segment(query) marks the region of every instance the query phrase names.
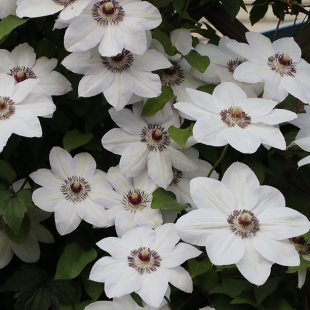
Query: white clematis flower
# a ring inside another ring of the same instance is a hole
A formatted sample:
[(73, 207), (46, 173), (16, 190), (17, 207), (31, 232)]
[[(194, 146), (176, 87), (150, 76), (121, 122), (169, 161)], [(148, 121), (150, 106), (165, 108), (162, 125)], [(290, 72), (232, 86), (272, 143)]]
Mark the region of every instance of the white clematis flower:
[[(295, 246), (295, 248), (300, 256), (302, 256), (305, 260), (310, 261), (310, 242), (305, 238), (301, 236), (300, 237), (296, 237), (290, 238), (290, 242)], [(301, 289), (304, 284), (306, 279), (307, 267), (303, 267), (298, 270), (298, 287)]]
[(16, 13), (17, 5), (23, 0), (0, 0), (0, 19), (2, 19), (8, 16), (9, 15), (16, 15)]
[(139, 226), (144, 226), (154, 228), (160, 226), (163, 222), (162, 214), (160, 210), (151, 209), (152, 194), (158, 187), (148, 175), (146, 168), (137, 176), (133, 178), (122, 176), (117, 165), (116, 167), (111, 167), (106, 175), (106, 179), (112, 187), (101, 191), (101, 203), (106, 207), (109, 218), (109, 226), (115, 225), (117, 234), (120, 238), (127, 231)]
[[(304, 113), (298, 114), (298, 118), (290, 122), (292, 124), (300, 128), (300, 130), (297, 135), (295, 139), (290, 145), (290, 146), (297, 145), (304, 150), (308, 152), (310, 152), (310, 106), (304, 106), (306, 113)], [(309, 155), (299, 161), (298, 164), (299, 167), (310, 163), (310, 155)]]
[(198, 310), (217, 310), (213, 308), (212, 308), (208, 306), (200, 309)]
[(68, 20), (80, 15), (84, 8), (88, 5), (91, 0), (23, 0), (18, 6), (16, 13), (18, 17), (39, 17), (43, 16), (52, 15), (60, 11), (61, 11), (59, 17), (64, 20)]
[[(176, 199), (178, 203), (184, 204), (189, 203), (192, 207), (185, 210), (189, 211), (197, 209), (197, 208), (194, 202), (191, 197), (190, 192), (190, 182), (193, 178), (200, 177), (207, 177), (209, 173), (212, 168), (212, 165), (205, 161), (199, 159), (199, 152), (192, 148), (186, 148), (182, 153), (187, 156), (194, 161), (197, 165), (198, 169), (193, 171), (181, 171), (173, 167), (173, 178), (170, 184), (166, 190), (172, 192), (176, 195)], [(213, 171), (210, 177), (218, 180), (219, 174), (215, 171)]]
[(200, 43), (194, 48), (198, 53), (204, 56), (208, 56), (210, 60), (210, 64), (204, 73), (199, 72), (197, 69), (193, 68), (191, 69), (191, 73), (197, 78), (204, 81), (209, 83), (213, 83), (217, 84), (225, 82), (232, 82), (239, 86), (247, 95), (250, 98), (255, 98), (262, 93), (263, 89), (263, 83), (257, 83), (254, 84), (250, 83), (243, 83), (238, 81), (234, 79), (233, 74), (235, 70), (238, 66), (247, 60), (234, 52), (226, 46), (226, 43), (233, 42), (238, 42), (225, 36), (220, 39), (218, 46), (211, 44)]
[(82, 52), (92, 48), (99, 44), (99, 53), (103, 56), (109, 57), (114, 56), (120, 53), (125, 49), (131, 52), (139, 55), (143, 55), (147, 48), (147, 44), (146, 31), (157, 27), (161, 22), (162, 18), (157, 8), (146, 1), (136, 0), (101, 1), (95, 0), (91, 0), (81, 16), (77, 17), (69, 26), (65, 33), (64, 42), (65, 48), (71, 52)]
[(42, 137), (42, 128), (38, 116), (42, 116), (45, 117), (55, 111), (56, 107), (50, 99), (40, 94), (29, 93), (38, 85), (39, 81), (34, 79), (27, 80), (15, 85), (15, 81), (13, 77), (6, 74), (0, 73), (0, 151), (1, 153), (10, 136), (14, 133), (21, 136), (28, 137)]
[(310, 103), (310, 93), (308, 85), (310, 81), (310, 64), (301, 58), (301, 49), (293, 38), (282, 38), (271, 43), (270, 39), (261, 34), (252, 32), (247, 32), (246, 37), (249, 44), (239, 43), (235, 42), (227, 43), (227, 46), (232, 50), (248, 60), (238, 66), (234, 72), (234, 78), (239, 81), (247, 83), (265, 82), (263, 98), (275, 100), (280, 102), (284, 100), (289, 93), (300, 100), (305, 103)]
[(181, 127), (180, 118), (176, 112), (167, 120), (160, 124), (152, 123), (148, 123), (141, 118), (133, 114), (133, 112), (127, 109), (116, 111), (113, 107), (109, 111), (112, 118), (119, 127), (111, 130), (104, 135), (102, 139), (102, 143), (103, 147), (112, 152), (122, 156), (119, 165), (121, 173), (127, 177), (135, 177), (147, 166), (148, 174), (157, 185), (165, 188), (171, 183), (173, 176), (172, 166), (182, 171), (191, 171), (197, 169), (197, 165), (191, 160), (174, 147), (174, 144), (168, 133), (168, 129), (172, 124), (176, 127)]
[(300, 262), (298, 254), (288, 238), (306, 233), (310, 227), (310, 222), (305, 216), (295, 210), (285, 207), (285, 201), (283, 195), (275, 188), (268, 186), (260, 186), (257, 177), (249, 167), (241, 163), (234, 163), (225, 172), (221, 182), (210, 178), (197, 178), (192, 180), (190, 184), (191, 196), (198, 208), (181, 217), (176, 224), (177, 233), (182, 239), (193, 244), (206, 247), (207, 253), (212, 263), (216, 265), (224, 265), (235, 264), (241, 273), (248, 281), (257, 285), (263, 285), (269, 277), (271, 266), (275, 263), (286, 266), (298, 266)]
[[(16, 244), (9, 239), (5, 232), (5, 224), (2, 216), (0, 216), (0, 269), (5, 267), (11, 260), (15, 254), (23, 261), (27, 263), (34, 263), (39, 260), (40, 254), (39, 242), (48, 243), (53, 243), (54, 239), (52, 235), (43, 225), (38, 224), (48, 218), (52, 214), (33, 207), (28, 207), (27, 214), (30, 220), (30, 229), (29, 234), (25, 241), (21, 244)], [(16, 193), (21, 187), (25, 180), (23, 179), (15, 182), (12, 186)], [(30, 187), (28, 181), (24, 187), (25, 189)]]
[[(144, 302), (142, 300), (143, 308), (138, 305), (133, 299), (130, 295), (126, 295), (119, 298), (113, 298), (113, 301), (98, 301), (94, 303), (91, 304), (84, 309), (87, 310), (139, 310), (170, 310), (170, 308), (166, 300), (164, 298), (163, 300), (159, 307), (153, 307), (148, 305)], [(168, 286), (169, 296), (170, 294), (170, 289)], [(167, 296), (167, 292), (165, 295)]]
[(298, 117), (295, 113), (288, 111), (274, 108), (278, 103), (274, 101), (257, 98), (248, 98), (243, 90), (235, 84), (230, 82), (219, 84), (214, 90), (213, 95), (203, 92), (191, 89), (186, 89), (189, 95), (195, 103), (181, 102), (174, 104), (176, 108), (193, 118), (198, 120), (193, 128), (193, 136), (196, 141), (207, 145), (216, 146), (223, 146), (228, 143), (240, 152), (245, 153), (255, 153), (261, 143), (283, 150), (287, 147), (283, 136), (279, 129), (273, 126), (283, 122), (289, 121)]
[(105, 173), (96, 169), (96, 162), (90, 154), (86, 153), (82, 153), (75, 155), (73, 159), (68, 152), (59, 147), (55, 147), (51, 150), (49, 158), (51, 166), (51, 170), (47, 169), (40, 169), (32, 173), (30, 176), (34, 181), (43, 187), (34, 191), (33, 196), (33, 200), (36, 205), (43, 210), (55, 213), (56, 228), (61, 235), (68, 234), (77, 228), (82, 219), (89, 223), (98, 227), (106, 227), (108, 222), (108, 216), (104, 208), (100, 203), (100, 196), (95, 194), (106, 188)]
[(68, 69), (76, 73), (86, 75), (81, 79), (78, 90), (79, 96), (86, 97), (94, 96), (102, 92), (109, 103), (117, 110), (121, 110), (125, 105), (130, 104), (130, 100), (133, 94), (143, 97), (151, 98), (159, 96), (161, 92), (161, 81), (158, 75), (151, 72), (157, 70), (170, 67), (171, 63), (160, 53), (153, 49), (147, 50), (144, 55), (138, 55), (125, 50), (113, 57), (103, 57), (98, 53), (97, 48), (81, 53), (73, 53), (65, 58), (62, 64)]
[(145, 227), (138, 227), (127, 232), (120, 238), (111, 237), (105, 238), (96, 244), (113, 257), (104, 257), (98, 260), (93, 267), (90, 274), (90, 280), (105, 283), (105, 293), (109, 298), (118, 297), (135, 292), (149, 305), (155, 308), (160, 306), (164, 298), (165, 293), (168, 287), (168, 282), (181, 290), (189, 293), (192, 292), (192, 280), (189, 273), (179, 265), (191, 258), (197, 257), (201, 252), (194, 247), (190, 245), (182, 243), (176, 245), (180, 238), (176, 234), (174, 224), (166, 224), (156, 228), (155, 230)]
[(57, 66), (57, 58), (49, 59), (46, 57), (41, 57), (37, 59), (33, 48), (27, 43), (23, 43), (14, 48), (11, 53), (4, 49), (0, 49), (0, 73), (6, 73), (12, 76), (15, 80), (15, 84), (16, 84), (29, 79), (35, 79), (39, 81), (35, 88), (30, 93), (35, 93), (50, 97), (56, 95), (62, 95), (72, 90), (70, 82), (61, 74), (55, 71), (51, 71)]

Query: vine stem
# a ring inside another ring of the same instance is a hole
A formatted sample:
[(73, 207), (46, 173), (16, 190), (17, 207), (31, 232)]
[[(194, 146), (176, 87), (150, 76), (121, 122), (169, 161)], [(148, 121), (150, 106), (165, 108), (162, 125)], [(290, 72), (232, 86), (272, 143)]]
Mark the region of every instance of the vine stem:
[(214, 165), (210, 171), (207, 177), (211, 177), (210, 176), (215, 169), (220, 163), (223, 159), (225, 155), (228, 148), (229, 144), (228, 144), (225, 146), (220, 158), (218, 160)]
[(179, 18), (177, 22), (176, 29), (179, 28), (181, 21), (182, 20), (185, 13), (186, 12), (190, 2), (190, 0), (187, 0), (183, 9), (180, 14)]

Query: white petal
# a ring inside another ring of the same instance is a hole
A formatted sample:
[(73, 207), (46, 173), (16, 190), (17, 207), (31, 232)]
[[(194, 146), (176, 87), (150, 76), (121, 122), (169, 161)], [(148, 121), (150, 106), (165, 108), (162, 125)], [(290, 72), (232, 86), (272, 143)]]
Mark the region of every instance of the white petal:
[(48, 243), (54, 243), (55, 241), (53, 236), (43, 225), (39, 224), (31, 224), (31, 231), (35, 236), (39, 242)]
[(110, 104), (118, 111), (124, 108), (124, 106), (128, 104), (131, 97), (134, 91), (134, 81), (132, 77), (128, 72), (124, 71), (120, 74), (121, 73), (114, 73), (113, 76), (113, 80), (109, 88), (108, 88), (104, 91), (104, 95), (109, 103)]
[(146, 165), (148, 158), (149, 151), (145, 143), (144, 143), (138, 142), (140, 143), (131, 143), (124, 151), (121, 158), (119, 166), (121, 172), (124, 176), (129, 177), (133, 177), (137, 175), (143, 170)]
[(77, 169), (76, 171), (76, 175), (85, 178), (87, 181), (92, 178), (96, 170), (96, 163), (93, 157), (88, 153), (84, 152), (85, 153), (80, 153), (74, 156), (74, 160), (76, 164)]
[(78, 214), (77, 210), (76, 209), (76, 204), (72, 202), (69, 200), (62, 200), (56, 205), (55, 212), (55, 221), (57, 230), (61, 236), (62, 235), (68, 234), (77, 228), (81, 221), (82, 220)]
[(156, 240), (155, 241), (154, 231), (153, 229), (146, 227), (138, 227), (136, 228), (126, 232), (122, 237), (122, 242), (128, 246), (131, 250), (137, 249), (141, 247), (145, 247), (153, 249), (154, 244)]
[(241, 260), (245, 253), (245, 245), (242, 238), (238, 236), (231, 232), (230, 227), (227, 226), (226, 229), (222, 229), (214, 232), (210, 235), (206, 241), (206, 247), (207, 253), (212, 263), (216, 265), (224, 265), (235, 264)]
[(0, 121), (0, 151), (1, 153), (3, 149), (7, 143), (7, 142), (10, 137), (14, 132), (14, 124), (12, 121), (6, 120), (6, 122)]
[(191, 34), (189, 29), (181, 28), (173, 30), (170, 34), (170, 38), (173, 46), (175, 46), (179, 52), (184, 55), (188, 54), (191, 51), (192, 47), (192, 39)]
[(61, 11), (59, 15), (60, 19), (65, 20), (69, 20), (75, 17), (80, 15), (83, 10), (88, 4), (91, 1), (89, 0), (79, 0), (72, 3), (67, 6)]
[(151, 249), (156, 251), (157, 252), (161, 255), (169, 255), (175, 246), (176, 244), (180, 239), (180, 238), (177, 234), (175, 228), (175, 224), (170, 224), (170, 223), (158, 227), (154, 230), (155, 238), (156, 240), (154, 244)]
[(123, 154), (126, 149), (134, 143), (138, 143), (142, 140), (141, 139), (140, 135), (133, 135), (129, 134), (125, 131), (119, 128), (114, 128), (116, 129), (112, 129), (106, 133), (103, 137), (101, 141), (104, 148), (116, 154), (121, 155)]
[(290, 208), (284, 207), (277, 207), (279, 208), (266, 209), (261, 213), (260, 213), (258, 217), (260, 224), (260, 230), (266, 235), (270, 238), (277, 240), (281, 240), (305, 234), (310, 228), (310, 223), (308, 219), (303, 215), (297, 211)]
[(141, 211), (137, 211), (135, 215), (134, 222), (139, 226), (144, 226), (152, 228), (155, 228), (163, 224), (163, 219), (161, 210), (155, 209), (151, 209), (150, 206), (151, 203), (148, 203), (146, 207), (144, 207)]
[(165, 293), (168, 287), (168, 279), (159, 272), (156, 270), (155, 272), (147, 273), (143, 274), (143, 284), (141, 287), (136, 293), (140, 295), (143, 300), (149, 305), (156, 308), (157, 310), (164, 298)]
[(121, 173), (118, 166), (115, 167), (110, 167), (110, 169), (108, 171), (106, 178), (107, 180), (120, 195), (122, 195), (128, 191), (129, 190), (134, 188), (132, 182), (132, 178), (124, 177)]
[(0, 269), (4, 268), (7, 264), (8, 265), (11, 260), (13, 256), (13, 252), (10, 246), (10, 241), (8, 237), (4, 233), (0, 232)]
[(10, 241), (10, 245), (15, 254), (23, 261), (29, 263), (34, 263), (38, 261), (40, 256), (40, 250), (38, 241), (35, 236), (35, 235), (30, 232), (27, 238), (22, 244), (18, 245)]
[(234, 210), (236, 205), (236, 201), (235, 197), (226, 184), (214, 179), (201, 177), (197, 177), (190, 181), (190, 190), (191, 196), (193, 200), (197, 206), (199, 208), (217, 211), (226, 216), (230, 215)]
[(228, 125), (219, 118), (212, 115), (208, 115), (201, 118), (199, 118), (193, 128), (193, 136), (196, 141), (207, 145), (216, 146), (223, 146), (228, 143), (224, 137), (224, 132), (229, 129)]
[(284, 76), (281, 81), (281, 85), (285, 90), (287, 92), (291, 94), (300, 100), (305, 103), (309, 103), (310, 101), (310, 93), (307, 87), (309, 85), (309, 81), (308, 80), (303, 77), (305, 76), (300, 75), (298, 70), (297, 68), (297, 72), (294, 77)]
[(123, 211), (118, 212), (115, 217), (115, 228), (118, 236), (122, 238), (123, 234), (137, 227), (138, 226), (135, 222), (134, 220), (135, 216), (135, 213), (130, 211), (125, 210), (121, 210)]
[(169, 187), (168, 186), (171, 182), (173, 177), (171, 157), (167, 151), (150, 151), (150, 153), (147, 149), (148, 154), (147, 159), (147, 164), (148, 172), (153, 181), (159, 186), (165, 188)]
[(228, 189), (232, 192), (235, 197), (237, 203), (235, 209), (247, 210), (251, 210), (255, 206), (259, 199), (260, 191), (260, 185), (258, 180), (256, 176), (252, 170), (246, 165), (242, 163), (237, 162), (232, 164), (225, 172), (221, 182), (226, 185)]
[(268, 100), (272, 99), (276, 101), (280, 101), (284, 100), (286, 96), (283, 98), (278, 98), (279, 90), (279, 89), (283, 87), (280, 86), (282, 78), (280, 74), (272, 72), (271, 72), (269, 77), (267, 82), (266, 80), (265, 82), (263, 98), (268, 99)]
[(293, 112), (285, 110), (279, 109), (275, 109), (266, 115), (261, 117), (254, 117), (251, 119), (251, 123), (256, 123), (260, 122), (271, 125), (275, 125), (293, 120), (293, 119), (297, 118), (297, 114)]
[(91, 97), (104, 92), (111, 86), (113, 79), (114, 75), (111, 71), (104, 69), (99, 73), (100, 74), (94, 75), (84, 76), (81, 80), (79, 84), (78, 90), (79, 96), (84, 97)]
[(252, 242), (252, 238), (244, 238), (243, 240), (245, 244), (245, 254), (242, 259), (235, 264), (243, 276), (250, 282), (256, 285), (261, 285), (265, 283), (270, 275), (271, 267), (273, 263), (261, 256), (254, 247)]
[(193, 287), (192, 280), (188, 272), (183, 268), (179, 266), (172, 268), (167, 268), (159, 267), (157, 271), (167, 278), (170, 283), (177, 288), (178, 288), (183, 291), (188, 293), (192, 293)]
[(148, 173), (147, 169), (144, 169), (139, 175), (133, 178), (133, 187), (135, 188), (142, 189), (149, 195), (151, 195), (158, 187), (149, 176)]
[(245, 112), (251, 116), (251, 122), (257, 118), (259, 117), (263, 117), (265, 116), (272, 111), (274, 107), (279, 103), (271, 100), (267, 100), (259, 98), (249, 98), (239, 103), (239, 107), (241, 107)]
[(208, 44), (200, 43), (196, 45), (195, 50), (199, 53), (204, 56), (208, 56), (210, 59), (211, 63), (212, 63), (223, 66), (227, 64), (230, 59), (232, 58), (230, 54), (231, 53), (232, 55), (232, 52), (228, 53), (223, 49), (218, 47), (218, 46), (212, 44)]
[(246, 34), (246, 38), (253, 51), (259, 51), (261, 55), (267, 58), (273, 55), (274, 53), (273, 45), (272, 44), (269, 38), (259, 33), (251, 32), (247, 32)]
[(226, 82), (219, 85), (214, 89), (213, 94), (213, 98), (215, 105), (217, 105), (221, 110), (236, 106), (238, 106), (240, 102), (241, 102), (246, 99), (247, 99), (247, 97), (244, 91), (239, 87), (235, 84), (230, 82)]
[(60, 191), (60, 187), (57, 191), (46, 189), (45, 186), (34, 191), (32, 198), (36, 206), (37, 206), (41, 209), (48, 212), (54, 212), (57, 204), (62, 200), (65, 200), (65, 195)]
[(71, 52), (81, 52), (94, 47), (99, 43), (103, 35), (103, 31), (102, 27), (95, 21), (91, 15), (87, 16), (79, 16), (76, 20), (71, 23), (66, 31), (64, 39), (64, 44), (66, 49)]
[[(88, 310), (126, 310), (125, 308), (116, 302), (106, 301), (98, 301), (90, 304), (83, 309)], [(130, 299), (134, 302), (132, 298), (129, 296)], [(127, 296), (126, 294), (125, 296)]]
[(24, 0), (26, 1), (21, 2), (17, 9), (16, 14), (19, 17), (35, 17), (51, 15), (58, 12), (63, 9), (64, 6), (56, 3), (52, 1), (42, 0)]
[(1, 73), (0, 74), (0, 96), (5, 97), (11, 97), (15, 89), (15, 85), (14, 87), (15, 82), (13, 81), (15, 81), (13, 77), (7, 74)]
[(57, 62), (58, 62), (56, 58), (48, 59), (48, 58), (44, 56), (37, 59), (32, 69), (36, 76), (39, 77), (44, 76), (48, 74), (57, 66)]
[(266, 65), (268, 64), (258, 64), (249, 62), (245, 62), (241, 64), (235, 69), (233, 76), (234, 78), (235, 79), (242, 82), (251, 83), (263, 82), (266, 75), (266, 74), (270, 74), (270, 68)]
[[(0, 52), (0, 72), (3, 73), (9, 73), (12, 68), (16, 66), (15, 62), (14, 64), (14, 59), (12, 59), (11, 54), (10, 52), (4, 49), (1, 49)], [(0, 14), (3, 12), (3, 8), (0, 8), (1, 12)], [(1, 20), (3, 17), (0, 16)]]
[(30, 174), (30, 176), (33, 180), (36, 183), (47, 188), (48, 189), (56, 191), (60, 191), (60, 188), (62, 184), (60, 180), (55, 177), (50, 169), (40, 169)]
[(265, 258), (272, 262), (285, 266), (298, 266), (300, 263), (298, 252), (296, 250), (294, 245), (290, 243), (289, 239), (281, 240), (274, 240), (269, 238), (263, 233), (258, 231), (253, 239), (253, 245), (256, 250)]
[(71, 177), (75, 175), (76, 171), (76, 164), (74, 160), (69, 153), (65, 150), (59, 147), (53, 147), (50, 153), (49, 158), (51, 166), (51, 169), (54, 175), (60, 179), (65, 180), (69, 177)]
[(182, 216), (178, 220), (175, 226), (177, 233), (181, 239), (192, 244), (202, 246), (206, 246), (206, 241), (208, 237), (212, 232), (217, 231), (228, 228), (227, 217), (222, 214), (222, 213), (214, 211), (202, 209), (197, 209), (199, 210), (194, 210)]
[(197, 170), (198, 168), (197, 164), (178, 150), (170, 146), (167, 146), (166, 150), (169, 154), (171, 158), (172, 166), (179, 170), (184, 171), (190, 171)]
[(298, 270), (298, 288), (300, 288), (301, 289), (305, 282), (306, 278), (307, 271), (307, 267), (304, 267)]
[(76, 210), (79, 216), (85, 221), (97, 227), (106, 227), (108, 222), (108, 215), (104, 207), (104, 206), (98, 204), (94, 202), (91, 199), (87, 198), (79, 202), (76, 203)]
[(40, 122), (38, 118), (34, 114), (29, 111), (16, 109), (14, 114), (10, 119), (14, 124), (14, 133), (21, 136), (30, 137), (41, 137), (42, 135), (42, 130)]
[[(16, 64), (21, 67), (32, 68), (35, 63), (36, 59), (36, 55), (33, 48), (27, 43), (23, 43), (14, 48), (11, 53), (12, 58), (14, 59)], [(35, 7), (33, 4), (29, 6), (35, 11)], [(23, 4), (19, 5), (18, 10), (19, 10), (21, 6), (25, 4), (24, 2)], [(41, 1), (39, 2), (48, 2), (45, 0)], [(34, 0), (35, 2), (39, 0)]]
[(272, 43), (273, 48), (275, 52), (283, 54), (282, 53), (289, 55), (293, 62), (297, 62), (300, 60), (301, 56), (301, 50), (297, 43), (296, 43), (292, 37), (290, 38), (286, 37), (277, 40)]
[(29, 79), (15, 85), (15, 87), (13, 95), (12, 94), (11, 98), (15, 103), (19, 103), (24, 100), (27, 95), (36, 87), (39, 82), (39, 80), (37, 79)]
[(299, 167), (310, 163), (310, 156), (308, 156), (304, 158), (298, 162), (298, 165)]
[(161, 262), (161, 266), (167, 268), (175, 267), (180, 265), (186, 261), (192, 258), (199, 256), (202, 252), (195, 248), (195, 247), (188, 244), (182, 243), (177, 244), (174, 248), (169, 254), (161, 256), (162, 260)]
[(114, 237), (106, 237), (100, 241), (95, 244), (103, 250), (107, 252), (114, 258), (122, 260), (127, 260), (128, 255), (130, 254), (131, 250), (122, 240), (122, 239)]
[(210, 112), (203, 108), (193, 103), (187, 102), (178, 102), (174, 104), (174, 108), (175, 108), (180, 111), (191, 117), (191, 119), (196, 120), (200, 118), (210, 114)]

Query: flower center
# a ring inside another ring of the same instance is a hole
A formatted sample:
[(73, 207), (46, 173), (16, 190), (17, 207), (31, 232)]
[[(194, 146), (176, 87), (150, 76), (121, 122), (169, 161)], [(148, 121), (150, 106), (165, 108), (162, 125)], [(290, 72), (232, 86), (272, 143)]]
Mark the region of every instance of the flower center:
[(122, 204), (126, 211), (136, 212), (138, 210), (142, 210), (146, 207), (148, 202), (150, 202), (148, 195), (145, 191), (137, 189), (132, 190), (134, 191), (130, 190), (123, 195), (123, 197)]
[(35, 79), (37, 78), (32, 69), (26, 67), (22, 67), (18, 66), (10, 70), (9, 76), (10, 74), (15, 80), (15, 84), (16, 84), (28, 79)]
[(130, 252), (130, 254), (127, 259), (128, 259), (128, 266), (133, 268), (137, 270), (140, 274), (143, 274), (144, 272), (149, 273), (153, 272), (157, 270), (157, 267), (160, 267), (161, 258), (156, 251), (150, 249), (145, 247), (141, 247), (137, 249)]
[(0, 97), (0, 120), (3, 120), (8, 119), (15, 113), (15, 109), (14, 102), (8, 97)]
[(3, 217), (4, 216), (0, 215), (0, 231), (3, 233), (5, 233), (5, 223), (3, 219)]
[(102, 57), (101, 55), (102, 62), (107, 69), (114, 73), (121, 73), (126, 70), (128, 70), (131, 66), (134, 60), (133, 55), (127, 50), (123, 49), (122, 53), (117, 54), (116, 56), (110, 57)]
[(293, 76), (296, 72), (296, 63), (292, 62), (292, 60), (289, 55), (282, 53), (277, 53), (274, 55), (269, 57), (267, 63), (271, 70), (277, 72), (275, 73), (279, 73), (283, 78), (284, 75), (289, 76)]
[(294, 237), (289, 239), (291, 243), (295, 246), (295, 248), (299, 254), (300, 255), (309, 255), (310, 253), (310, 242), (305, 238), (301, 236), (297, 237)]
[(66, 7), (71, 4), (75, 2), (77, 0), (53, 0), (56, 4), (63, 5)]
[(234, 73), (235, 69), (241, 64), (247, 60), (242, 58), (236, 58), (238, 59), (233, 59), (228, 61), (227, 66), (228, 71), (232, 73)]
[(141, 141), (147, 143), (148, 150), (151, 151), (158, 151), (156, 150), (163, 151), (170, 143), (170, 137), (167, 131), (165, 131), (165, 128), (159, 125), (155, 124), (149, 124), (148, 126), (143, 128), (141, 134), (140, 133)]
[(95, 20), (101, 25), (105, 26), (111, 24), (115, 24), (115, 25), (123, 21), (123, 17), (125, 16), (125, 13), (123, 9), (120, 5), (118, 1), (99, 1), (94, 4), (94, 5), (92, 9), (92, 15), (94, 19)]
[(85, 199), (88, 195), (88, 193), (91, 189), (90, 185), (89, 184), (84, 178), (75, 176), (72, 176), (65, 180), (61, 187), (61, 191), (64, 195), (66, 199), (71, 201), (74, 202), (79, 202)]
[(244, 128), (249, 124), (251, 123), (251, 117), (246, 114), (242, 109), (241, 107), (237, 106), (236, 107), (232, 107), (221, 111), (220, 114), (222, 121), (226, 123), (229, 127), (233, 127), (237, 125), (242, 128)]
[(170, 61), (172, 64), (173, 65), (169, 68), (164, 70), (162, 77), (162, 85), (167, 86), (180, 85), (183, 83), (184, 79), (184, 73), (180, 65), (175, 61), (170, 60)]
[(231, 231), (237, 235), (241, 236), (242, 238), (255, 236), (256, 232), (259, 231), (259, 222), (255, 215), (250, 211), (246, 210), (234, 210), (232, 214), (227, 218), (227, 222), (230, 224)]
[(173, 167), (172, 168), (173, 174), (173, 178), (170, 184), (170, 186), (173, 185), (177, 185), (180, 181), (180, 180), (183, 176), (183, 172)]

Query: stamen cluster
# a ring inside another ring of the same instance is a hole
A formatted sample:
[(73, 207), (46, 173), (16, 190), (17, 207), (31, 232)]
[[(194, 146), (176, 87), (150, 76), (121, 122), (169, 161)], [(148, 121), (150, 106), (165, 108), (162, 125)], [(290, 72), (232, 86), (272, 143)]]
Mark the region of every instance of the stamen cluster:
[(130, 190), (124, 194), (122, 204), (124, 208), (128, 211), (134, 212), (134, 213), (138, 210), (142, 210), (146, 207), (148, 202), (150, 202), (149, 198), (148, 200), (148, 195), (145, 191), (137, 189), (132, 190), (134, 191)]
[(132, 53), (125, 49), (123, 49), (122, 53), (117, 54), (116, 56), (110, 57), (101, 57), (102, 61), (102, 62), (107, 69), (114, 73), (121, 73), (126, 70), (128, 70), (131, 66), (134, 60)]
[(63, 5), (65, 6), (63, 7), (66, 7), (71, 4), (75, 2), (77, 0), (53, 0), (56, 4)]
[(157, 270), (157, 267), (160, 267), (161, 258), (156, 251), (150, 249), (145, 247), (141, 247), (139, 248), (131, 251), (131, 252), (127, 259), (128, 259), (128, 266), (133, 268), (137, 270), (140, 274), (143, 274), (144, 272), (149, 273), (153, 272)]
[(295, 246), (295, 248), (299, 254), (299, 255), (303, 256), (304, 255), (309, 255), (310, 253), (310, 242), (305, 238), (301, 236), (297, 237), (290, 238), (290, 242)]
[(99, 1), (94, 4), (94, 5), (92, 9), (92, 15), (93, 17), (100, 25), (105, 26), (113, 24), (115, 25), (123, 21), (123, 17), (125, 16), (125, 13), (122, 7), (117, 1)]
[(160, 125), (154, 124), (149, 124), (148, 126), (143, 128), (141, 134), (140, 133), (141, 141), (147, 143), (147, 147), (149, 151), (158, 151), (156, 150), (163, 151), (170, 143), (170, 137), (167, 131), (165, 131), (165, 128)]
[(19, 83), (25, 80), (30, 79), (36, 79), (37, 77), (33, 71), (32, 69), (22, 66), (23, 67), (17, 66), (10, 70), (9, 76), (10, 74), (13, 78), (14, 77), (16, 83)]
[(164, 70), (162, 77), (162, 85), (166, 86), (181, 85), (184, 81), (184, 73), (179, 64), (175, 61), (170, 60), (170, 61), (172, 65), (170, 68)]
[(296, 65), (292, 60), (289, 55), (282, 53), (277, 53), (274, 55), (269, 57), (267, 63), (271, 70), (277, 72), (275, 73), (279, 73), (283, 78), (284, 75), (293, 77), (296, 72)]
[(91, 189), (90, 185), (89, 184), (84, 178), (75, 176), (72, 176), (65, 180), (61, 187), (61, 191), (64, 195), (66, 199), (71, 201), (74, 202), (79, 202), (85, 199), (88, 195), (88, 193)]
[(234, 73), (235, 69), (241, 64), (247, 60), (242, 58), (236, 58), (238, 59), (233, 59), (229, 60), (227, 64), (227, 68), (229, 72)]
[(8, 119), (15, 113), (15, 109), (14, 102), (8, 97), (0, 97), (0, 120), (3, 120)]
[(183, 172), (173, 167), (172, 168), (173, 174), (173, 178), (170, 184), (170, 186), (173, 185), (177, 185), (180, 181), (180, 180), (183, 176)]
[(242, 238), (255, 236), (255, 235), (259, 230), (260, 227), (259, 222), (257, 218), (251, 211), (245, 210), (234, 210), (232, 214), (227, 218), (227, 222), (230, 224), (230, 228), (233, 233), (242, 237)]
[(233, 127), (237, 125), (242, 128), (244, 128), (249, 124), (251, 123), (251, 117), (246, 114), (240, 107), (236, 106), (236, 107), (223, 110), (220, 112), (221, 120), (226, 123), (229, 127)]

